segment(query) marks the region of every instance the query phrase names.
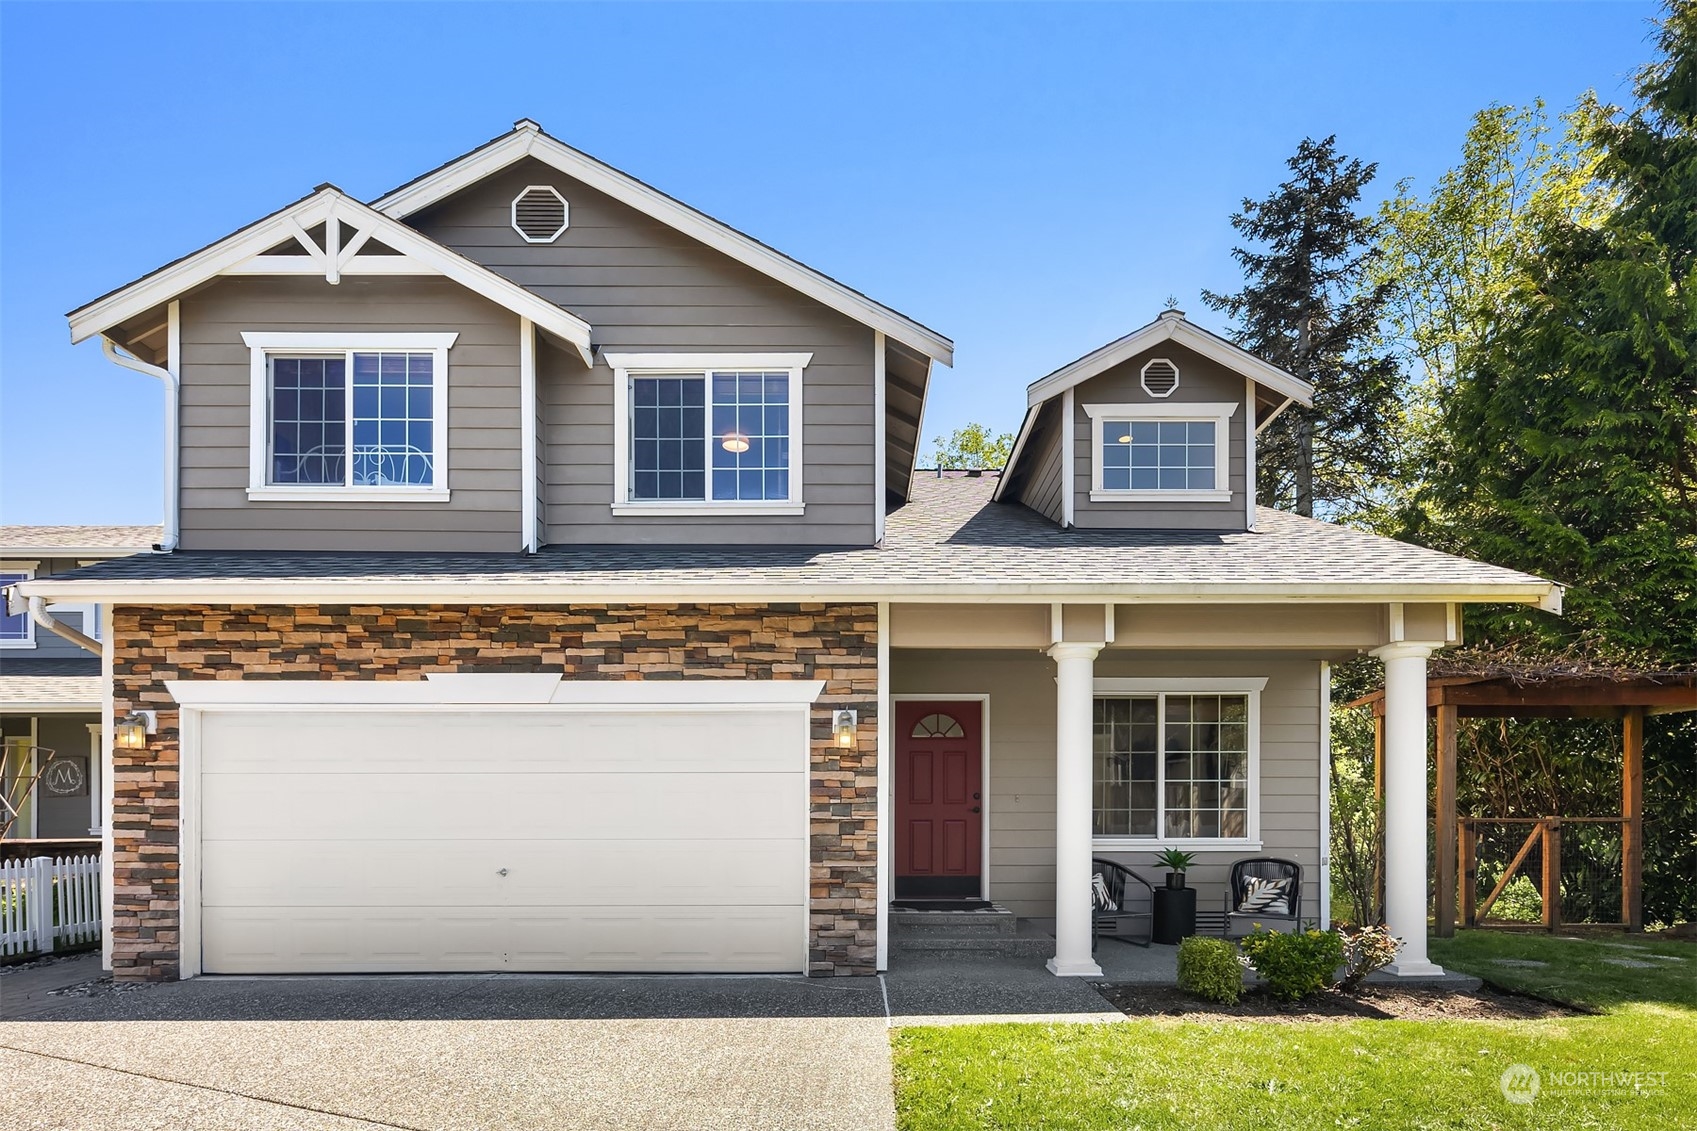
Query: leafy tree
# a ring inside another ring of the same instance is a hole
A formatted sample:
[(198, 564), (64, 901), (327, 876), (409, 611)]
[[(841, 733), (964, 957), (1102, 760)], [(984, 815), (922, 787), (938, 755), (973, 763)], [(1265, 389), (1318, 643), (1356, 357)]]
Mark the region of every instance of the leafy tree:
[(1393, 440), (1399, 419), (1400, 371), (1394, 358), (1374, 349), (1390, 288), (1365, 284), (1377, 256), (1374, 221), (1356, 212), (1364, 187), (1372, 181), (1377, 167), (1337, 153), (1334, 136), (1320, 141), (1306, 138), (1286, 164), (1293, 175), (1263, 200), (1245, 199), (1231, 226), (1260, 249), (1239, 246), (1231, 253), (1244, 270), (1245, 285), (1233, 295), (1204, 291), (1204, 301), (1235, 319), (1234, 340), (1252, 353), (1310, 382), (1315, 388), (1313, 409), (1291, 405), (1258, 440), (1261, 502), (1288, 506), (1304, 515), (1350, 511), (1366, 506), (1394, 468)]
[(974, 422), (954, 431), (950, 436), (934, 438), (933, 462), (936, 467), (958, 469), (994, 469), (1003, 467), (1011, 453), (1014, 436), (1010, 433), (993, 434), (985, 425)]
[[(1569, 185), (1594, 175), (1596, 199), (1580, 202), (1564, 189), (1525, 221), (1527, 244), (1498, 275), (1486, 275), (1489, 310), (1461, 301), (1446, 381), (1435, 397), (1441, 443), (1430, 445), (1430, 478), (1418, 491), (1410, 535), (1428, 544), (1561, 580), (1569, 586), (1562, 619), (1522, 607), (1469, 610), (1469, 637), (1539, 655), (1575, 649), (1610, 660), (1648, 666), (1697, 666), (1697, 199), (1697, 4), (1672, 5), (1659, 32), (1660, 57), (1638, 74), (1636, 110), (1586, 114), (1575, 129)], [(1664, 919), (1697, 917), (1697, 758), (1697, 718), (1676, 715), (1651, 718), (1646, 728), (1646, 915)], [(1569, 758), (1579, 737), (1594, 751), (1613, 745), (1606, 728), (1570, 724), (1558, 735), (1525, 721), (1494, 736), (1478, 729), (1475, 757), (1499, 756), (1498, 770), (1483, 766), (1482, 797), (1515, 782), (1514, 796), (1492, 797), (1493, 804), (1558, 812), (1587, 794), (1611, 812), (1607, 762)]]

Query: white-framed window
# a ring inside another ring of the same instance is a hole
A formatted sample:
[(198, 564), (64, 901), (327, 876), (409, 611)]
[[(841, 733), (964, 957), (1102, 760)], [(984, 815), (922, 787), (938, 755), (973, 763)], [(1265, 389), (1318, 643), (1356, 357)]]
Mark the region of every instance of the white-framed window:
[(365, 500), (436, 502), (448, 500), (448, 352), (458, 333), (246, 333), (242, 335), (251, 352), (250, 466), (249, 499), (278, 501)]
[(1259, 847), (1259, 699), (1266, 679), (1178, 679), (1134, 680), (1100, 679), (1095, 682), (1093, 725), (1093, 838), (1104, 846)]
[(1182, 501), (1229, 502), (1231, 498), (1229, 475), (1230, 421), (1238, 409), (1237, 403), (1167, 403), (1159, 404), (1088, 404), (1084, 407), (1092, 422), (1092, 501)]
[(615, 429), (613, 513), (623, 515), (677, 516), (702, 513), (729, 515), (798, 515), (803, 513), (802, 376), (813, 355), (809, 353), (735, 354), (613, 354), (603, 355), (614, 371)]
[[(35, 644), (34, 623), (25, 610), (13, 615), (7, 611), (4, 602), (0, 602), (0, 648), (33, 648)], [(0, 590), (33, 579), (39, 562), (0, 561)]]

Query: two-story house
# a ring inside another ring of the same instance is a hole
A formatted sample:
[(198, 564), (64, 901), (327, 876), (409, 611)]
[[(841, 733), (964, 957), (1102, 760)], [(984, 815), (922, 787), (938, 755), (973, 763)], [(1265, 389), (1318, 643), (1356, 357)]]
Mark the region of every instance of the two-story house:
[[(104, 820), (102, 814), (103, 721), (107, 682), (102, 678), (100, 609), (95, 603), (42, 603), (47, 626), (39, 625), (26, 606), (14, 612), (0, 610), (0, 806), (0, 829), (7, 840), (62, 841), (101, 836)], [(0, 525), (0, 589), (98, 562), (146, 551), (161, 539), (160, 528), (145, 526), (34, 526)]]
[(1157, 846), (1196, 850), (1192, 881), (1214, 905), (1229, 861), (1265, 853), (1301, 864), (1303, 916), (1326, 918), (1328, 664), (1369, 651), (1386, 661), (1391, 927), (1409, 939), (1397, 970), (1431, 974), (1425, 951), (1425, 657), (1458, 638), (1459, 606), (1480, 600), (1559, 606), (1559, 588), (1541, 579), (1255, 506), (1256, 434), (1309, 387), (1172, 313), (1032, 384), (1016, 451), (1001, 475), (935, 477), (914, 468), (927, 387), (953, 344), (931, 329), (521, 122), (509, 133), (367, 204), (327, 186), (70, 314), (73, 340), (101, 337), (113, 361), (161, 380), (167, 399), (167, 550), (20, 584), (20, 594), (111, 605), (108, 660), (116, 737), (107, 755), (110, 961), (119, 977), (166, 978), (213, 972), (519, 970), (870, 973), (887, 965), (892, 900), (980, 898), (1055, 928), (1051, 971), (1092, 976), (1092, 856), (1147, 864)]

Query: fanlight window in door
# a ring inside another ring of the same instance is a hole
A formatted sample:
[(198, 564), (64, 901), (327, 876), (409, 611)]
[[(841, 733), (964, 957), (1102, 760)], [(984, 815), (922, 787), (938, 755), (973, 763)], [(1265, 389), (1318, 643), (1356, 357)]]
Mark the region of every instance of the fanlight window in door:
[(912, 738), (941, 738), (956, 739), (965, 737), (964, 730), (957, 720), (945, 714), (936, 713), (925, 716), (918, 721), (912, 731)]

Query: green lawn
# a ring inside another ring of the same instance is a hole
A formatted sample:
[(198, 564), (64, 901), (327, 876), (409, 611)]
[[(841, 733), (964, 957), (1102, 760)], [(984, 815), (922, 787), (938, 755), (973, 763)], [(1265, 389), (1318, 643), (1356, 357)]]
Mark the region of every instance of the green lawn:
[[(1605, 1010), (1601, 1015), (1537, 1021), (1366, 1021), (1299, 1025), (1252, 1021), (1202, 1024), (1160, 1019), (1103, 1025), (996, 1025), (907, 1028), (894, 1033), (898, 1118), (904, 1131), (938, 1128), (1467, 1128), (1670, 1128), (1690, 1126), (1697, 1111), (1697, 1004), (1692, 983), (1697, 947), (1644, 944), (1649, 950), (1685, 956), (1667, 972), (1619, 968), (1601, 960), (1633, 953), (1587, 942), (1476, 934), (1433, 947), (1439, 961)], [(1499, 1090), (1500, 1075), (1513, 1064), (1530, 1065), (1542, 1075), (1542, 1090), (1531, 1105), (1510, 1105)], [(1563, 1073), (1666, 1073), (1636, 1089), (1603, 1087)], [(1512, 980), (1488, 962), (1498, 956), (1561, 962), (1547, 970), (1514, 970)]]

